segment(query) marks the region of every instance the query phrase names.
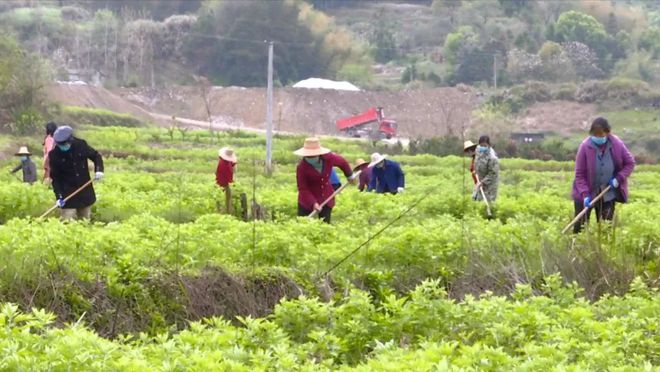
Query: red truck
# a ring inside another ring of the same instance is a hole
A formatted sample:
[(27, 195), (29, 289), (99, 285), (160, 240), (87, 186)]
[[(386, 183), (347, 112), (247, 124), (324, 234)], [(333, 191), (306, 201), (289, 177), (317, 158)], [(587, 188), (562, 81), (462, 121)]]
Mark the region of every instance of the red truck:
[[(374, 107), (363, 113), (346, 118), (340, 119), (336, 121), (336, 126), (339, 131), (343, 132), (352, 137), (359, 137), (368, 136), (375, 139), (384, 137), (389, 139), (396, 135), (397, 123), (393, 120), (385, 119), (384, 111), (382, 107)], [(373, 125), (377, 123), (377, 127)]]

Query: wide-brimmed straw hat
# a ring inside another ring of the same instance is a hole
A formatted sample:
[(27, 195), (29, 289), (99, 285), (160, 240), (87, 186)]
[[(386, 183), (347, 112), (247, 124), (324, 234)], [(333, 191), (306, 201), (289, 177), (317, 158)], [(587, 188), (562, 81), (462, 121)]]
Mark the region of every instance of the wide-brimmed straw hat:
[(376, 152), (371, 155), (371, 164), (370, 162), (368, 166), (369, 168), (373, 167), (383, 161), (387, 158), (387, 155), (383, 155), (379, 153)]
[(27, 147), (28, 146), (22, 146), (18, 149), (20, 150), (14, 155), (18, 156), (22, 156), (25, 155), (29, 156), (32, 155), (29, 151)]
[(237, 156), (233, 149), (229, 147), (222, 147), (218, 152), (219, 157), (226, 161), (236, 163), (237, 161)]
[(477, 144), (476, 144), (469, 140), (468, 140), (464, 142), (464, 153), (472, 148), (476, 148)]
[(327, 154), (331, 152), (331, 150), (327, 148), (322, 147), (318, 138), (313, 137), (305, 139), (303, 147), (293, 152), (296, 155), (305, 157), (310, 156), (317, 156)]
[(365, 159), (360, 158), (356, 160), (356, 163), (354, 167), (353, 166), (353, 170), (356, 170), (360, 168), (364, 165), (368, 165), (369, 163), (364, 160)]

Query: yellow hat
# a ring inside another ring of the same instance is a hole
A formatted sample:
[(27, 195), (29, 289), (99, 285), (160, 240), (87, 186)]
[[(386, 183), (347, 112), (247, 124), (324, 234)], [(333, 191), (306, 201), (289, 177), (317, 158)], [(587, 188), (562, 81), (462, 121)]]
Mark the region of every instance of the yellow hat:
[(14, 155), (18, 156), (22, 156), (26, 155), (28, 156), (32, 155), (28, 150), (27, 146), (22, 146), (18, 149), (20, 150)]
[(326, 154), (331, 152), (331, 150), (326, 148), (322, 147), (318, 138), (313, 137), (305, 139), (303, 147), (293, 152), (296, 155), (305, 157), (310, 156), (317, 156)]

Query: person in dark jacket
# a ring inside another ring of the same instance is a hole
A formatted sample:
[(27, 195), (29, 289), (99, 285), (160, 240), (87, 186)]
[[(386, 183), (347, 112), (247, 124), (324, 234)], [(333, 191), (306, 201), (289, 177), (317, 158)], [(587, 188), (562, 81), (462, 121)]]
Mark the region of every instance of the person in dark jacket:
[[(576, 216), (585, 208), (595, 208), (597, 220), (609, 220), (613, 218), (616, 202), (626, 203), (628, 198), (628, 178), (633, 172), (635, 165), (635, 159), (622, 140), (611, 133), (611, 126), (605, 118), (599, 117), (593, 121), (590, 130), (590, 135), (581, 144), (578, 150), (575, 163), (575, 178), (572, 192)], [(589, 210), (584, 218), (574, 225), (574, 233), (579, 233), (584, 223), (588, 220), (591, 210)], [(610, 189), (601, 199), (592, 204), (592, 199), (610, 185)]]
[(363, 159), (360, 158), (356, 160), (356, 164), (353, 170), (354, 172), (361, 171), (359, 178), (359, 184), (358, 188), (360, 192), (367, 190), (371, 181), (372, 175), (372, 168), (367, 167), (370, 164)]
[(306, 138), (303, 147), (293, 153), (302, 157), (297, 167), (296, 171), (298, 191), (298, 216), (308, 216), (314, 211), (319, 211), (318, 217), (323, 219), (325, 223), (330, 223), (332, 210), (335, 204), (334, 197), (321, 209), (321, 204), (332, 195), (334, 191), (330, 182), (330, 177), (333, 167), (339, 167), (352, 184), (355, 182), (352, 171), (348, 162), (342, 157), (321, 146), (320, 141), (316, 138)]
[(60, 126), (53, 135), (56, 146), (49, 152), (49, 162), (53, 189), (57, 199), (57, 206), (63, 209), (61, 215), (62, 220), (81, 219), (89, 219), (91, 215), (91, 207), (97, 200), (91, 183), (65, 203), (64, 199), (71, 195), (90, 180), (88, 165), (88, 159), (94, 163), (94, 180), (99, 181), (104, 177), (104, 170), (102, 156), (94, 149), (87, 144), (84, 140), (74, 137), (72, 128), (68, 126)]
[(26, 146), (22, 146), (19, 150), (15, 155), (20, 157), (21, 163), (14, 168), (10, 173), (16, 173), (17, 171), (22, 169), (23, 178), (23, 182), (27, 183), (32, 184), (37, 181), (36, 165), (30, 158), (31, 154), (28, 150)]
[(371, 162), (368, 167), (372, 169), (372, 178), (369, 187), (369, 191), (375, 190), (378, 193), (387, 193), (396, 194), (404, 191), (405, 183), (404, 173), (401, 169), (400, 165), (396, 162), (386, 159), (387, 155), (382, 155), (378, 153), (373, 153), (371, 157)]

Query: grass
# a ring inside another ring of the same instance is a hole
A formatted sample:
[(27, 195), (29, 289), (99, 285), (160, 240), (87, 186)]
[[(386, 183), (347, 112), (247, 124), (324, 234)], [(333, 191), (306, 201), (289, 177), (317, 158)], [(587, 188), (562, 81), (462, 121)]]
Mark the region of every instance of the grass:
[(118, 113), (102, 109), (96, 109), (73, 106), (63, 106), (61, 117), (55, 120), (66, 122), (70, 122), (78, 124), (89, 124), (99, 126), (111, 126), (134, 127), (147, 125), (143, 121), (129, 114)]

